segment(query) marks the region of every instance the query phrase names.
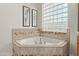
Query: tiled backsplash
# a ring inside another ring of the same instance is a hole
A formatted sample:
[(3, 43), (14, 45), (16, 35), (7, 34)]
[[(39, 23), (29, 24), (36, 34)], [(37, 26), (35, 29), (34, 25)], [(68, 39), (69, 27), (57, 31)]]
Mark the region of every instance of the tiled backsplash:
[(33, 36), (39, 36), (40, 35), (40, 31), (39, 33), (38, 29), (12, 29), (12, 38), (13, 40), (25, 38)]
[(41, 34), (41, 36), (44, 36), (54, 38), (60, 39), (64, 40), (69, 41), (69, 32), (65, 33), (58, 32), (60, 33), (54, 32), (50, 32), (42, 31)]
[(41, 36), (39, 35), (44, 36), (54, 38), (63, 39), (69, 41), (69, 30), (68, 33), (62, 33), (50, 32), (44, 31), (40, 31), (40, 29), (31, 28), (29, 29), (13, 29), (12, 32), (12, 38), (13, 40), (25, 38), (33, 36)]

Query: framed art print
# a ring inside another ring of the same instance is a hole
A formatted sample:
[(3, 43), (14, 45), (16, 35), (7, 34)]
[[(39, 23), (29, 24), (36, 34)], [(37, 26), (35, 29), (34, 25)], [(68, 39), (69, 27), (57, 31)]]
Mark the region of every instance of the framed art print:
[(33, 9), (32, 9), (32, 27), (36, 27), (37, 25), (37, 10)]
[(25, 27), (29, 27), (30, 25), (30, 8), (25, 6), (23, 6), (23, 26)]

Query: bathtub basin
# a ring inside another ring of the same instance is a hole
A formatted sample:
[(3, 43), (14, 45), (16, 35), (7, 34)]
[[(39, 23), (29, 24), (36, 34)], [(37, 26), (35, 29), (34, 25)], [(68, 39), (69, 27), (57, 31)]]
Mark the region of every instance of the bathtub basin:
[(47, 47), (45, 46), (52, 47), (60, 47), (64, 46), (67, 42), (63, 40), (58, 39), (54, 39), (46, 37), (39, 36), (37, 37), (32, 37), (21, 39), (17, 39), (16, 42), (20, 45), (26, 47)]
[(13, 55), (24, 56), (29, 56), (33, 55), (34, 56), (39, 56), (37, 55), (42, 56), (66, 56), (67, 54), (67, 42), (63, 40), (58, 39), (54, 39), (47, 37), (41, 36), (37, 36), (35, 37), (30, 37), (22, 39), (17, 39), (15, 45), (14, 43), (14, 47), (13, 51), (14, 51)]

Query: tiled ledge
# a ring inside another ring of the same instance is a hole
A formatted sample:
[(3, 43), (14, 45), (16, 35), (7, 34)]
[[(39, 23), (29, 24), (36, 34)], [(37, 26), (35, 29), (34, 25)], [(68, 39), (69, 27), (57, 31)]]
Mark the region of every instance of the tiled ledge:
[(29, 28), (31, 29), (13, 29), (12, 32), (12, 36), (13, 40), (19, 38), (24, 38), (34, 36), (42, 36), (51, 37), (54, 38), (52, 37), (56, 38), (54, 37), (58, 38), (65, 39), (69, 41), (69, 32), (65, 33), (58, 32), (54, 32), (42, 31), (39, 29), (35, 29), (31, 28), (33, 29)]

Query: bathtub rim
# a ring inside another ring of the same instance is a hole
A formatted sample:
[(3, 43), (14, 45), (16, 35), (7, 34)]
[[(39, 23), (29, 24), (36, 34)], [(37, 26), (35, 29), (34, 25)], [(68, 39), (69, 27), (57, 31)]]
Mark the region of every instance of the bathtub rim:
[(49, 48), (47, 47), (52, 48), (52, 47), (55, 48), (59, 47), (58, 48), (60, 47), (61, 48), (67, 45), (68, 42), (66, 42), (62, 45), (44, 45), (46, 44), (42, 45), (44, 44), (40, 45), (42, 44), (38, 45), (33, 44), (35, 45), (32, 44), (32, 45), (27, 44), (29, 45), (22, 45), (16, 42), (13, 44), (17, 46), (20, 48), (35, 48), (33, 47), (38, 48), (42, 47), (45, 48)]

